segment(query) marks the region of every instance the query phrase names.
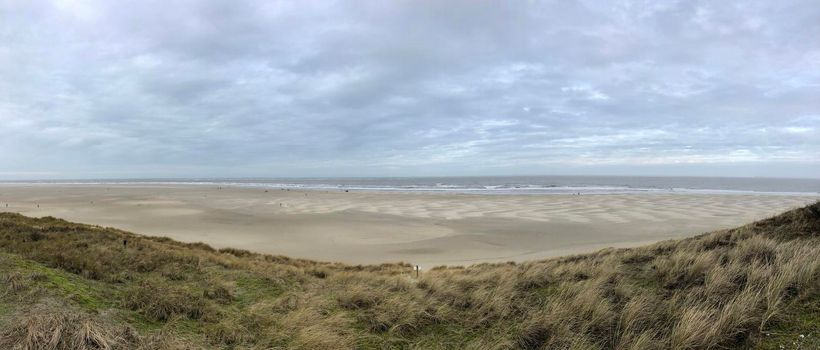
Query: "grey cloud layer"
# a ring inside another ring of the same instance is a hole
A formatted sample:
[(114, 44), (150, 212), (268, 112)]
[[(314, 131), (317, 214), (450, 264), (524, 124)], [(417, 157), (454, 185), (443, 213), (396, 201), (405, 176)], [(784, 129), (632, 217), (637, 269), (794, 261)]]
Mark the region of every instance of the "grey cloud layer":
[(621, 171), (680, 164), (702, 167), (713, 164), (726, 176), (725, 164), (772, 165), (771, 175), (816, 176), (820, 173), (820, 19), (820, 7), (813, 1), (777, 2), (507, 1), (481, 2), (465, 1), (256, 1), (0, 1), (0, 178), (51, 176), (233, 176), (348, 175), (548, 172), (600, 168)]

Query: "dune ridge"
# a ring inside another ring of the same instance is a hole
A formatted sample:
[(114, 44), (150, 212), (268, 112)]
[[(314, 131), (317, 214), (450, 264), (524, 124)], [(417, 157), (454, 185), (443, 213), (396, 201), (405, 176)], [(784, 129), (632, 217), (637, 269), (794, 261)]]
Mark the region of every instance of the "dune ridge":
[(0, 278), (4, 282), (0, 302), (0, 347), (12, 349), (133, 349), (238, 348), (349, 349), (353, 348), (612, 349), (803, 348), (820, 346), (820, 202), (736, 228), (629, 249), (604, 249), (595, 253), (519, 263), (485, 263), (464, 267), (438, 267), (417, 273), (409, 264), (353, 265), (287, 258), (228, 248), (218, 250), (201, 243), (181, 243), (165, 237), (146, 237), (111, 228), (77, 224), (49, 217), (37, 219), (9, 213), (0, 214)]

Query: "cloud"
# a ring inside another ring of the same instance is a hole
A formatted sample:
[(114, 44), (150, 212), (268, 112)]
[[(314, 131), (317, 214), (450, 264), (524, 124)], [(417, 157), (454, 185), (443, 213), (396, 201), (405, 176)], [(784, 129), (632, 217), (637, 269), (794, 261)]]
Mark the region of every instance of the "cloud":
[(810, 176), (793, 169), (820, 170), (820, 41), (820, 9), (810, 1), (687, 2), (599, 1), (492, 2), (456, 1), (307, 1), (295, 2), (235, 1), (62, 1), (0, 2), (0, 178), (32, 174), (61, 177), (381, 175), (464, 174), (555, 172), (565, 164), (582, 173), (600, 168), (640, 174), (643, 164), (687, 164), (704, 175), (748, 175), (748, 171), (710, 165), (743, 163), (788, 164), (755, 173), (774, 176)]

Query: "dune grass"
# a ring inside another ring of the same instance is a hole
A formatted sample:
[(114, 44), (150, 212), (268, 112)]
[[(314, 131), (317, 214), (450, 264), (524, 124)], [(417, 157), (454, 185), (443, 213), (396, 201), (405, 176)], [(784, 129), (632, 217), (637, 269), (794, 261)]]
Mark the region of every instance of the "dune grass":
[(521, 349), (625, 349), (818, 348), (820, 338), (820, 202), (738, 228), (631, 249), (607, 249), (594, 253), (541, 261), (434, 268), (416, 278), (410, 265), (351, 266), (264, 255), (233, 249), (216, 250), (202, 243), (186, 244), (163, 238), (141, 236), (114, 229), (78, 224), (48, 217), (38, 219), (0, 212), (0, 349), (104, 349), (293, 348), (316, 349), (384, 348)]

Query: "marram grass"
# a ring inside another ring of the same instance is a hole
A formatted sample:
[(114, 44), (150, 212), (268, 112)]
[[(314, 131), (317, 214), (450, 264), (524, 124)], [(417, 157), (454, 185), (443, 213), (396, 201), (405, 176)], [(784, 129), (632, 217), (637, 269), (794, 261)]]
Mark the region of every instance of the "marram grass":
[(216, 250), (204, 244), (185, 244), (165, 238), (140, 236), (114, 229), (72, 223), (50, 217), (37, 219), (9, 213), (0, 213), (0, 349), (198, 349), (202, 348), (273, 349), (377, 349), (388, 348), (445, 349), (631, 349), (819, 348), (820, 340), (820, 202), (738, 228), (631, 249), (607, 249), (594, 253), (533, 262), (433, 268), (416, 278), (410, 265), (349, 266), (258, 254), (234, 249)]

